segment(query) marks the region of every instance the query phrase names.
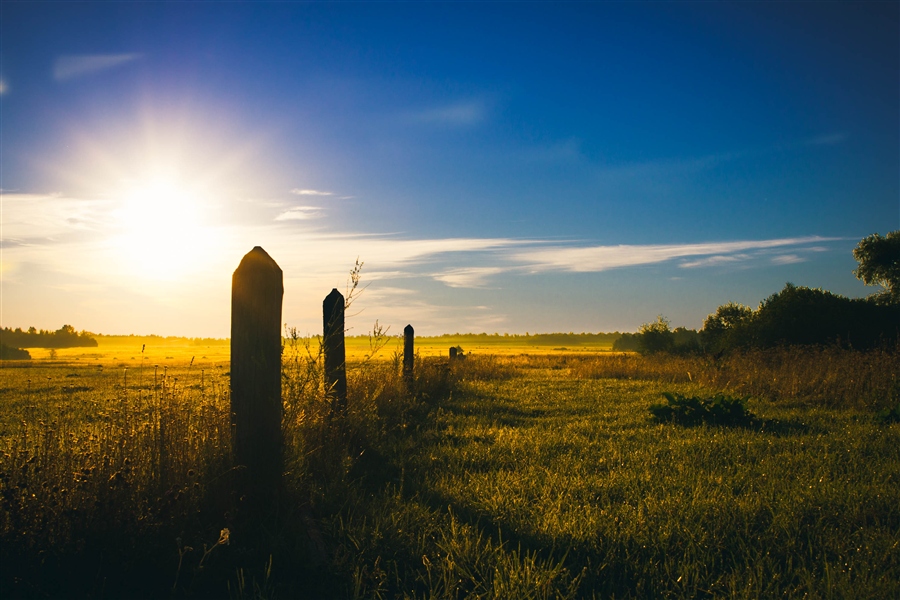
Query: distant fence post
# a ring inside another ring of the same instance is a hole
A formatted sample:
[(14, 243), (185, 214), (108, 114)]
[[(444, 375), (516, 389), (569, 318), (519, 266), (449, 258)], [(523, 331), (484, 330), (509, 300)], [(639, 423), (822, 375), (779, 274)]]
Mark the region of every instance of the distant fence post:
[(452, 361), (457, 359), (457, 351), (458, 353), (457, 347), (451, 347), (449, 350), (449, 359)]
[(404, 329), (404, 344), (403, 367), (403, 376), (409, 391), (412, 387), (414, 378), (414, 329), (410, 323)]
[(246, 467), (246, 474), (241, 477), (251, 488), (245, 491), (258, 498), (277, 489), (282, 470), (282, 446), (281, 351), (282, 347), (281, 326), (283, 291), (283, 274), (277, 263), (258, 245), (244, 256), (233, 275), (232, 297), (231, 348), (231, 404), (233, 435), (233, 453), (235, 464)]
[(343, 296), (336, 288), (323, 300), (323, 338), (326, 395), (331, 399), (333, 414), (341, 414), (346, 410), (347, 397), (346, 364), (344, 333), (344, 317), (345, 301)]

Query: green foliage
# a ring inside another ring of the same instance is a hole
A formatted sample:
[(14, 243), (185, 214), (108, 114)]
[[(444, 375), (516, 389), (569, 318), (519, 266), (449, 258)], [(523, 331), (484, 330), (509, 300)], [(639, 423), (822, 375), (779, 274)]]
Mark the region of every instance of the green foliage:
[(620, 337), (615, 340), (612, 347), (613, 351), (620, 352), (637, 352), (640, 348), (639, 342), (640, 338), (639, 334), (633, 333), (623, 333)]
[(669, 322), (666, 317), (659, 315), (656, 321), (649, 323), (645, 323), (640, 326), (638, 333), (638, 342), (639, 352), (651, 354), (669, 351), (674, 348), (674, 341)]
[(704, 322), (701, 332), (701, 338), (705, 349), (709, 352), (718, 353), (730, 348), (738, 347), (744, 345), (742, 337), (745, 333), (747, 324), (752, 318), (754, 313), (752, 309), (741, 304), (730, 302), (719, 307), (715, 313), (708, 316)]
[(883, 424), (900, 423), (900, 403), (892, 408), (881, 410), (876, 416), (877, 421)]
[(824, 344), (839, 343), (858, 348), (869, 348), (896, 340), (900, 326), (900, 307), (884, 307), (860, 300), (853, 300), (821, 290), (795, 286), (788, 283), (782, 291), (767, 298), (749, 323), (749, 336), (754, 346), (769, 347), (780, 344)]
[(667, 400), (666, 404), (652, 404), (649, 409), (654, 419), (661, 422), (673, 422), (678, 424), (691, 426), (704, 423), (712, 425), (729, 426), (745, 426), (754, 423), (757, 418), (746, 409), (747, 398), (736, 398), (720, 393), (708, 398), (695, 397), (687, 397), (678, 393), (670, 392), (661, 393)]
[(699, 335), (697, 331), (680, 327), (670, 330), (670, 323), (666, 317), (659, 315), (655, 322), (642, 324), (636, 334), (624, 334), (613, 344), (613, 351), (637, 351), (643, 354), (673, 353), (680, 354), (688, 354), (700, 351), (701, 347)]
[(867, 285), (879, 285), (885, 289), (869, 297), (877, 304), (900, 305), (900, 230), (890, 232), (885, 236), (875, 233), (861, 240), (853, 251), (853, 255), (859, 265), (854, 274)]
[(819, 289), (808, 288), (787, 283), (783, 290), (766, 298), (755, 312), (734, 302), (724, 305), (706, 319), (701, 335), (707, 352), (718, 353), (743, 348), (770, 348), (782, 345), (838, 345), (860, 349), (869, 349), (896, 343), (900, 338), (900, 305), (880, 305), (867, 301), (847, 298)]

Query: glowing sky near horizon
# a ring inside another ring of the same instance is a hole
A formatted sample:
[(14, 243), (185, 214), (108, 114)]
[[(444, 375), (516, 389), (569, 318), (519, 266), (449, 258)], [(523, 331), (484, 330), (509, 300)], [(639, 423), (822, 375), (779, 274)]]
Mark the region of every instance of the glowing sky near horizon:
[(900, 6), (896, 3), (82, 3), (2, 2), (0, 20), (0, 326), (57, 329), (64, 323), (95, 332), (224, 337), (229, 332), (230, 276), (244, 254), (259, 244), (279, 263), (285, 275), (284, 322), (304, 332), (318, 333), (322, 298), (334, 287), (344, 290), (355, 259), (362, 260), (365, 291), (354, 306), (350, 333), (366, 333), (376, 319), (397, 334), (409, 322), (422, 334), (474, 332), (632, 331), (663, 313), (676, 325), (699, 328), (705, 316), (730, 300), (754, 306), (789, 281), (858, 298), (872, 292), (853, 277), (852, 249), (863, 236), (900, 229)]

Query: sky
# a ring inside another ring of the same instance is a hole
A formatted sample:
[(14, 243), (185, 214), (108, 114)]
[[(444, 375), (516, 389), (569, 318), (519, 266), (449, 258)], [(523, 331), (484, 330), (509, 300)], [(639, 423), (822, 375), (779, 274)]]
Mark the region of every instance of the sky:
[(303, 334), (321, 333), (321, 302), (333, 287), (345, 292), (354, 262), (362, 262), (362, 287), (348, 314), (349, 334), (366, 334), (376, 321), (395, 335), (409, 322), (419, 334), (633, 331), (662, 314), (674, 325), (700, 329), (706, 316), (729, 301), (754, 307), (789, 282), (859, 298), (875, 291), (854, 278), (852, 250), (864, 236), (900, 229), (900, 2), (13, 2), (1, 0), (0, 22), (0, 326), (57, 329), (63, 324), (98, 333), (227, 337), (230, 330), (231, 276), (244, 254), (261, 245), (284, 270), (283, 322)]

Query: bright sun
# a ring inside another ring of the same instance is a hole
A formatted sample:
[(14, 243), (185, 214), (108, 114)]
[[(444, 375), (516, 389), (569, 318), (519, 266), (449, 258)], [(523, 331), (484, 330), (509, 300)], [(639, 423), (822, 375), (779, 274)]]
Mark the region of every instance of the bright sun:
[(120, 206), (115, 215), (119, 231), (115, 244), (128, 270), (140, 279), (175, 280), (202, 266), (215, 252), (218, 236), (210, 224), (211, 209), (203, 190), (170, 177), (153, 177), (129, 183), (122, 192)]

